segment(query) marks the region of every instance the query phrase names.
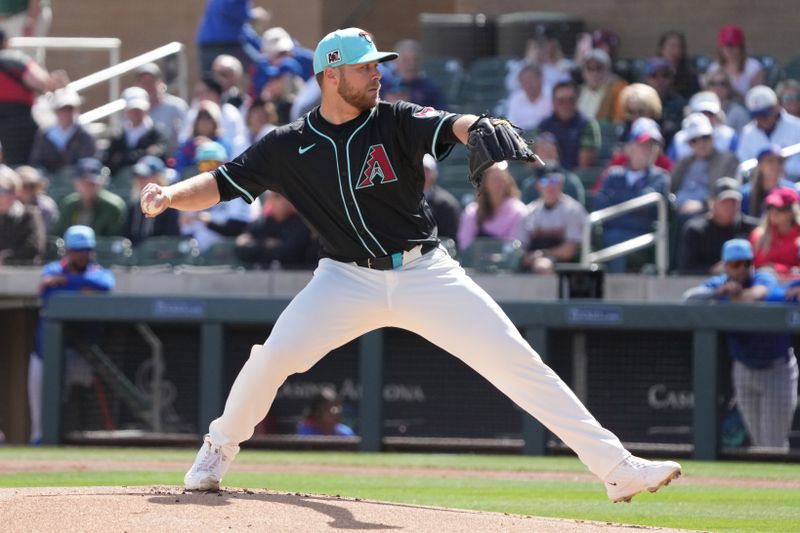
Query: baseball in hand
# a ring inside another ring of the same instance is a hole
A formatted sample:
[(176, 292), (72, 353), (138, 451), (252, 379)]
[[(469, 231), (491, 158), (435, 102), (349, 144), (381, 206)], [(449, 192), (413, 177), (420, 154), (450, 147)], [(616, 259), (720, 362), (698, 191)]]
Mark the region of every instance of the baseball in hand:
[(150, 216), (155, 216), (162, 212), (166, 206), (167, 199), (160, 189), (160, 188), (152, 184), (148, 184), (142, 192), (141, 197), (141, 209), (144, 214)]

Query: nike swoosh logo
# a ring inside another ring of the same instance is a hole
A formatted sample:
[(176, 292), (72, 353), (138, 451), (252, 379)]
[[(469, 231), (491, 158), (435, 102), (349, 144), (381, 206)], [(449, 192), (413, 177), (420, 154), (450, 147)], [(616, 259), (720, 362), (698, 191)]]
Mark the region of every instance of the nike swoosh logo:
[(298, 154), (302, 155), (312, 148), (317, 144), (315, 143), (305, 147), (299, 147), (298, 150)]

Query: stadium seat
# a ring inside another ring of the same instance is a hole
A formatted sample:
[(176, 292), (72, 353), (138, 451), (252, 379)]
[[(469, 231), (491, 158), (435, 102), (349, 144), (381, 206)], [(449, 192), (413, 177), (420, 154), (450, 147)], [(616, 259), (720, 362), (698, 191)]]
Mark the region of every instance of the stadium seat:
[(202, 253), (200, 259), (203, 266), (228, 266), (235, 267), (242, 266), (235, 253), (236, 245), (236, 238), (232, 237), (226, 237), (211, 245), (208, 250)]
[(137, 266), (168, 265), (195, 264), (199, 262), (200, 251), (196, 240), (183, 237), (155, 236), (147, 238), (140, 242), (134, 250), (134, 259), (133, 264)]
[(95, 257), (98, 263), (104, 266), (130, 266), (133, 260), (133, 248), (130, 240), (124, 237), (96, 237)]
[(690, 66), (694, 69), (696, 73), (701, 75), (705, 73), (708, 68), (713, 61), (712, 57), (702, 54), (697, 54), (689, 57), (689, 62)]
[(449, 103), (455, 101), (458, 97), (460, 86), (464, 76), (464, 70), (463, 65), (460, 59), (451, 57), (436, 57), (432, 58), (426, 58), (423, 62), (422, 70), (441, 87)]
[(776, 58), (770, 55), (755, 55), (754, 57), (760, 61), (764, 69), (764, 83), (770, 87), (774, 87), (780, 79), (782, 75), (782, 70)]
[(65, 253), (63, 238), (55, 236), (47, 236), (44, 256), (43, 258), (45, 262), (57, 261), (63, 257)]
[(511, 242), (496, 238), (488, 237), (478, 237), (470, 247), (460, 252), (459, 257), (461, 263), (464, 268), (469, 268), (477, 271), (494, 273), (505, 272), (513, 272), (518, 270), (522, 256), (521, 243), (517, 240)]
[(800, 56), (794, 56), (788, 63), (783, 66), (783, 72), (784, 78), (791, 79), (800, 80)]

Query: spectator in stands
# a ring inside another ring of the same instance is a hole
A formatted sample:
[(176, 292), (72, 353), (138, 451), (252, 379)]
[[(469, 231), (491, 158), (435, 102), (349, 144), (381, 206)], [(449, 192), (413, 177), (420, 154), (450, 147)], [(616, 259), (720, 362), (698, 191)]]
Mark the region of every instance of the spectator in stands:
[(425, 107), (431, 107), (437, 109), (447, 109), (447, 103), (444, 93), (437, 83), (426, 75), (422, 69), (423, 55), (422, 49), (419, 43), (413, 40), (402, 40), (395, 45), (395, 50), (399, 55), (392, 65), (395, 76), (394, 85), (388, 88), (386, 99), (390, 101), (402, 100), (412, 102)]
[(38, 170), (30, 166), (22, 166), (15, 169), (21, 180), (21, 187), (18, 191), (18, 198), (24, 205), (34, 207), (41, 213), (46, 232), (50, 233), (59, 217), (59, 212), (57, 204), (54, 199), (47, 195), (46, 191), (48, 184), (48, 180), (40, 174)]
[(705, 211), (716, 179), (735, 175), (738, 164), (735, 155), (729, 152), (721, 152), (716, 149), (713, 139), (714, 130), (710, 120), (702, 113), (693, 113), (684, 119), (680, 140), (689, 146), (690, 154), (677, 162), (672, 173), (671, 190), (676, 196), (676, 201), (680, 220), (684, 220), (691, 216)]
[(67, 82), (66, 74), (62, 71), (49, 73), (32, 59), (20, 51), (8, 49), (6, 33), (0, 28), (0, 141), (4, 148), (4, 156), (6, 164), (16, 166), (28, 163), (32, 146), (38, 127), (31, 113), (37, 94), (65, 86)]
[(591, 48), (603, 50), (609, 56), (612, 67), (612, 71), (622, 79), (628, 82), (632, 81), (628, 76), (630, 72), (619, 70), (617, 64), (620, 41), (619, 35), (612, 31), (605, 29), (598, 29), (591, 32), (590, 36)]
[[(721, 109), (720, 100), (715, 93), (708, 91), (703, 91), (695, 94), (689, 101), (689, 112), (693, 114), (700, 113), (705, 115), (711, 123), (713, 129), (712, 134), (713, 145), (717, 151), (735, 153), (738, 141), (736, 131), (725, 123), (725, 116)], [(668, 151), (669, 157), (674, 161), (691, 155), (692, 150), (687, 141), (685, 130), (685, 125), (682, 124), (683, 129), (675, 135)]]
[(679, 130), (683, 116), (683, 111), (687, 101), (675, 91), (674, 84), (674, 72), (671, 63), (664, 58), (656, 57), (648, 60), (645, 67), (645, 79), (646, 83), (656, 89), (662, 104), (661, 130), (667, 146), (671, 141), (673, 136)]
[(174, 157), (175, 161), (174, 167), (177, 173), (182, 176), (189, 172), (193, 172), (197, 149), (199, 145), (209, 141), (219, 142), (225, 149), (227, 154), (232, 150), (224, 133), (220, 107), (214, 102), (210, 100), (203, 100), (197, 104), (197, 112), (193, 116), (190, 136), (179, 145)]
[[(39, 288), (39, 294), (44, 309), (53, 294), (67, 292), (97, 292), (106, 293), (112, 290), (115, 284), (115, 279), (113, 273), (99, 265), (94, 259), (96, 240), (94, 231), (88, 226), (76, 225), (68, 228), (64, 235), (65, 256), (60, 260), (47, 264), (42, 271)], [(35, 445), (41, 444), (42, 432), (43, 349), (43, 332), (46, 319), (44, 315), (39, 318), (37, 325), (34, 350), (31, 354), (28, 375), (28, 393), (31, 429), (30, 444)], [(65, 383), (68, 390), (73, 385), (91, 386), (93, 382), (93, 374), (91, 369), (73, 346), (67, 344), (65, 348), (66, 356)], [(86, 326), (74, 325), (73, 337), (88, 343), (97, 333), (95, 324), (87, 324)]]
[(658, 46), (658, 56), (667, 60), (671, 66), (674, 73), (673, 82), (673, 86), (675, 90), (682, 98), (687, 99), (700, 90), (698, 78), (697, 74), (689, 61), (686, 38), (684, 33), (679, 31), (672, 30), (664, 33), (659, 37)]
[(553, 114), (542, 122), (539, 127), (540, 132), (550, 132), (557, 138), (561, 164), (570, 171), (576, 168), (584, 169), (592, 167), (596, 164), (601, 141), (599, 126), (596, 120), (588, 118), (577, 110), (578, 89), (575, 83), (570, 81), (557, 83), (553, 90)]
[(241, 85), (243, 82), (244, 73), (242, 64), (236, 57), (226, 54), (217, 56), (212, 65), (212, 72), (214, 77), (221, 86), (223, 90), (221, 99), (223, 103), (227, 103), (241, 110), (246, 109), (250, 102), (250, 98), (245, 91), (242, 90)]
[(278, 115), (273, 102), (266, 102), (257, 98), (248, 108), (245, 117), (246, 124), (248, 132), (248, 140), (249, 144), (253, 144), (259, 140), (265, 135), (277, 127), (278, 121)]
[(25, 205), (17, 199), (18, 192), (21, 187), (20, 179), (16, 172), (9, 170), (0, 171), (0, 266), (11, 265), (38, 264), (44, 252), (45, 244), (45, 228), (40, 212), (34, 207)]
[(785, 277), (800, 273), (800, 208), (798, 194), (794, 188), (777, 187), (768, 194), (764, 202), (766, 209), (766, 216), (762, 218), (761, 224), (751, 233), (749, 239), (754, 251), (754, 267), (759, 268), (769, 267), (778, 277)]
[(731, 87), (743, 97), (751, 88), (764, 83), (764, 71), (760, 62), (756, 58), (748, 57), (745, 42), (745, 37), (743, 29), (739, 25), (732, 24), (721, 27), (718, 36), (718, 59), (709, 66), (706, 73), (710, 74), (719, 71), (725, 72), (731, 81)]
[(720, 257), (723, 243), (733, 238), (746, 239), (759, 223), (758, 219), (741, 213), (742, 194), (739, 189), (739, 184), (734, 178), (724, 177), (714, 182), (714, 195), (710, 202), (709, 213), (694, 216), (682, 228), (678, 254), (678, 269), (680, 275), (717, 275), (723, 273), (725, 267)]
[(611, 61), (607, 53), (600, 49), (592, 49), (583, 58), (581, 71), (583, 79), (577, 106), (579, 111), (588, 118), (617, 123), (622, 123), (624, 119), (624, 114), (619, 95), (628, 84), (616, 76), (611, 70)]
[(177, 210), (169, 209), (157, 217), (148, 218), (143, 215), (139, 204), (139, 193), (149, 183), (155, 183), (162, 186), (166, 186), (169, 180), (167, 174), (169, 170), (161, 159), (154, 156), (143, 156), (132, 169), (135, 177), (135, 183), (136, 195), (129, 205), (123, 231), (123, 235), (129, 239), (134, 246), (146, 238), (153, 236), (176, 236), (180, 235)]
[[(228, 202), (221, 202), (204, 211), (196, 212), (182, 211), (179, 216), (179, 222), (181, 229), (181, 234), (193, 237), (197, 240), (200, 251), (205, 252), (215, 243), (224, 237), (236, 237), (242, 233), (252, 219), (250, 207), (241, 197)], [(198, 172), (210, 172), (229, 160), (225, 147), (219, 143), (213, 141), (209, 141), (198, 146), (196, 153), (196, 163)]]
[(112, 174), (129, 169), (144, 155), (152, 155), (163, 158), (168, 156), (168, 135), (153, 120), (148, 113), (150, 108), (149, 95), (143, 88), (133, 86), (123, 91), (122, 97), (125, 102), (125, 120), (121, 130), (112, 136), (103, 161)]
[(467, 250), (477, 237), (492, 237), (508, 241), (513, 241), (517, 238), (521, 221), (527, 211), (525, 204), (520, 199), (520, 192), (513, 177), (508, 170), (508, 163), (502, 162), (493, 165), (485, 171), (476, 200), (467, 205), (462, 215), (458, 230), (458, 237), (457, 242), (460, 249)]
[(780, 82), (776, 87), (776, 94), (782, 107), (789, 115), (800, 118), (800, 81), (793, 79), (787, 79)]
[(297, 435), (316, 436), (355, 436), (354, 431), (348, 426), (342, 423), (343, 415), (343, 406), (341, 400), (331, 387), (323, 387), (312, 399), (302, 421), (297, 424)]
[(222, 87), (212, 76), (208, 76), (195, 83), (192, 104), (187, 114), (186, 124), (180, 140), (185, 140), (191, 135), (194, 124), (202, 102), (208, 100), (219, 106), (221, 132), (226, 144), (229, 148), (230, 158), (236, 157), (248, 147), (247, 140), (247, 132), (243, 116), (237, 108), (229, 104), (222, 104)]
[(235, 253), (239, 260), (249, 267), (257, 266), (263, 268), (279, 268), (288, 269), (309, 267), (307, 255), (310, 244), (310, 232), (289, 200), (279, 193), (270, 191), (265, 202), (262, 214), (247, 226), (243, 233), (236, 238)]
[[(789, 450), (788, 436), (797, 404), (798, 368), (793, 348), (791, 335), (787, 332), (775, 333), (727, 333), (726, 338), (729, 355), (733, 359), (732, 377), (736, 403), (753, 446)], [(733, 239), (724, 243), (722, 253), (724, 273), (711, 278), (699, 286), (686, 292), (683, 297), (688, 301), (710, 300), (723, 302), (748, 303), (761, 301), (778, 288), (778, 282), (771, 273), (753, 268), (753, 253), (749, 241), (742, 239)], [(782, 329), (776, 325), (776, 330)]]
[(52, 18), (51, 0), (17, 0), (0, 3), (0, 30), (4, 31), (9, 37), (37, 37), (46, 35), (49, 29)]
[(273, 103), (275, 107), (278, 117), (278, 125), (286, 124), (290, 122), (291, 114), (291, 110), (297, 97), (302, 90), (304, 83), (300, 77), (296, 75), (293, 71), (283, 66), (279, 67), (269, 66), (265, 77), (259, 80), (260, 85), (256, 84), (256, 90), (254, 98)]
[(56, 123), (48, 129), (38, 131), (35, 137), (30, 157), (30, 164), (52, 175), (71, 171), (80, 159), (86, 157), (95, 157), (97, 152), (96, 140), (77, 120), (79, 116), (81, 100), (78, 94), (66, 88), (53, 92), (52, 106), (56, 116)]
[[(755, 157), (763, 149), (772, 145), (776, 145), (781, 148), (800, 143), (800, 119), (790, 115), (778, 105), (777, 95), (771, 88), (761, 85), (753, 88), (747, 93), (746, 102), (747, 107), (753, 120), (744, 127), (741, 134), (737, 151), (738, 158), (742, 162)], [(787, 160), (785, 166), (786, 174), (794, 181), (800, 179), (800, 155), (795, 155)]]
[(585, 189), (579, 177), (561, 166), (556, 138), (550, 132), (541, 132), (535, 140), (536, 153), (545, 164), (544, 167), (537, 163), (529, 163), (528, 167), (531, 172), (531, 176), (525, 178), (522, 183), (521, 196), (523, 203), (528, 204), (539, 198), (539, 189), (537, 185), (538, 178), (546, 174), (559, 174), (565, 177), (562, 186), (564, 193), (573, 198), (583, 205), (586, 205)]
[[(305, 80), (308, 74), (299, 61), (294, 57), (295, 43), (290, 34), (283, 27), (273, 27), (266, 30), (261, 37), (261, 51), (266, 60), (266, 64), (281, 68), (297, 76), (302, 80)], [(257, 70), (260, 65), (256, 65)]]
[(425, 177), (424, 192), (426, 201), (431, 210), (438, 229), (438, 237), (443, 238), (449, 238), (455, 241), (457, 237), (459, 221), (461, 214), (461, 204), (452, 194), (437, 184), (438, 172), (438, 166), (434, 157), (426, 153), (423, 159), (423, 169)]
[[(670, 184), (670, 175), (654, 165), (664, 139), (657, 125), (652, 119), (641, 118), (634, 121), (626, 149), (628, 160), (626, 166), (612, 167), (593, 200), (593, 210), (606, 208), (651, 192), (661, 193), (666, 200), (669, 196)], [(603, 228), (603, 245), (607, 247), (651, 231), (657, 219), (657, 209), (653, 206), (623, 215), (607, 221)], [(629, 267), (627, 258), (625, 256), (608, 261), (608, 272), (615, 273), (623, 272)]]
[(757, 159), (758, 163), (750, 177), (749, 181), (743, 185), (741, 189), (743, 194), (742, 205), (743, 212), (753, 216), (760, 217), (764, 210), (763, 201), (772, 190), (777, 187), (794, 187), (794, 183), (786, 179), (784, 173), (784, 159), (778, 146), (767, 146), (758, 153)]
[(585, 207), (563, 192), (564, 174), (550, 173), (539, 177), (536, 182), (540, 198), (528, 205), (528, 211), (521, 223), (519, 236), (524, 254), (522, 258), (522, 267), (536, 273), (553, 273), (557, 263), (574, 261), (581, 250), (584, 228), (587, 222), (587, 215)]
[[(625, 119), (622, 128), (621, 140), (630, 139), (632, 126), (639, 118), (648, 118), (658, 123), (661, 117), (662, 110), (660, 97), (654, 88), (648, 85), (640, 83), (632, 83), (622, 90), (620, 97)], [(609, 172), (615, 166), (626, 166), (628, 162), (628, 152), (625, 148), (626, 144), (622, 143), (613, 151), (610, 162), (603, 171), (599, 173), (590, 191), (595, 194), (599, 191)], [(660, 149), (655, 162), (655, 166), (670, 172), (673, 166), (672, 162)]]
[(739, 134), (744, 127), (751, 119), (749, 113), (745, 107), (737, 98), (738, 94), (733, 89), (728, 75), (724, 71), (719, 70), (707, 74), (704, 78), (704, 82), (706, 90), (713, 92), (719, 97), (724, 118), (724, 122), (735, 130)]
[(103, 166), (101, 162), (94, 158), (85, 158), (78, 161), (76, 173), (72, 181), (76, 192), (70, 194), (61, 201), (59, 219), (53, 232), (59, 236), (63, 235), (67, 228), (76, 224), (90, 226), (98, 236), (116, 236), (121, 235), (127, 211), (125, 201), (119, 196), (104, 189), (109, 177), (109, 169)]
[(145, 90), (148, 95), (150, 107), (148, 112), (151, 119), (167, 134), (168, 144), (168, 153), (172, 153), (176, 149), (179, 135), (185, 122), (188, 105), (182, 98), (169, 93), (160, 68), (156, 63), (148, 63), (135, 70), (135, 85)]
[(527, 65), (519, 73), (519, 88), (509, 96), (507, 118), (522, 129), (527, 130), (532, 130), (538, 127), (540, 122), (552, 114), (553, 110), (551, 96), (542, 91), (542, 73), (537, 65)]
[(249, 23), (252, 21), (258, 23), (266, 23), (270, 17), (269, 13), (263, 8), (259, 6), (253, 7), (251, 0), (208, 0), (203, 16), (199, 24), (196, 39), (199, 51), (201, 75), (211, 74), (213, 61), (218, 55), (225, 54), (232, 55), (241, 61), (245, 68), (250, 65), (250, 60), (243, 47), (243, 42), (258, 40), (258, 35)]
[(539, 51), (537, 59), (537, 63), (540, 67), (542, 71), (542, 77), (544, 89), (547, 93), (552, 92), (559, 83), (571, 80), (573, 71), (576, 67), (574, 63), (569, 59), (565, 58), (558, 37), (558, 32), (554, 26), (549, 25), (542, 28), (537, 40)]

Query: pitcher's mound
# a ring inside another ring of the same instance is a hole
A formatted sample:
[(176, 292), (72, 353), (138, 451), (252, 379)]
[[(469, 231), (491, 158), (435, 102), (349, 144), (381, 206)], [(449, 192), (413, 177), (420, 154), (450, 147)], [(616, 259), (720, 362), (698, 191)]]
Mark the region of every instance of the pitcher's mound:
[(555, 519), (389, 503), (336, 497), (237, 489), (225, 490), (218, 493), (190, 493), (176, 487), (85, 487), (0, 489), (0, 522), (5, 531), (63, 532), (68, 531), (96, 532), (219, 531), (263, 531), (330, 532), (334, 530), (391, 530), (416, 532), (429, 531), (438, 533), (472, 531), (535, 532), (623, 532), (660, 531), (655, 528)]

